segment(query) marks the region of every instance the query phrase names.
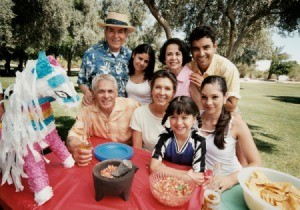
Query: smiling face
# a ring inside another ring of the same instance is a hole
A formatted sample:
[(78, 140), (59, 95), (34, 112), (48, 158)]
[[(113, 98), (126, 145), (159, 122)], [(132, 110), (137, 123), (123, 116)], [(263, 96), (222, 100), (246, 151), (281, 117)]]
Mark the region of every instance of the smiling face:
[(176, 44), (169, 44), (166, 48), (165, 58), (165, 62), (168, 67), (173, 73), (178, 74), (179, 72), (182, 68), (183, 56), (181, 51), (180, 50), (178, 45)]
[(198, 66), (202, 73), (206, 71), (210, 65), (212, 61), (213, 56), (217, 47), (217, 45), (212, 42), (211, 38), (205, 37), (202, 38), (198, 40), (194, 40), (192, 43), (192, 54), (193, 58), (197, 63)]
[(175, 134), (177, 139), (186, 140), (190, 134), (192, 126), (196, 119), (192, 114), (187, 114), (183, 113), (179, 114), (175, 113), (169, 117), (170, 125)]
[(100, 80), (97, 85), (97, 87), (95, 91), (94, 92), (95, 101), (96, 103), (102, 111), (106, 114), (110, 114), (113, 109), (115, 105), (115, 100), (117, 97), (117, 89), (111, 81), (105, 80)]
[(127, 31), (125, 28), (111, 27), (106, 27), (105, 32), (105, 39), (107, 40), (109, 47), (112, 52), (116, 52), (120, 51), (121, 48), (125, 41), (127, 37)]
[(133, 64), (135, 71), (135, 73), (143, 73), (145, 69), (146, 69), (149, 64), (150, 58), (149, 54), (145, 53), (140, 53), (142, 54), (137, 53), (132, 56), (133, 58)]
[(155, 81), (155, 82), (151, 91), (152, 97), (154, 104), (162, 106), (167, 106), (173, 97), (175, 93), (174, 88), (172, 81), (168, 78), (157, 78)]
[(224, 103), (226, 100), (227, 95), (224, 96), (222, 92), (221, 93), (221, 88), (219, 84), (218, 83), (214, 83), (212, 84), (207, 84), (202, 88), (201, 93), (201, 103), (204, 110), (209, 114), (220, 114)]

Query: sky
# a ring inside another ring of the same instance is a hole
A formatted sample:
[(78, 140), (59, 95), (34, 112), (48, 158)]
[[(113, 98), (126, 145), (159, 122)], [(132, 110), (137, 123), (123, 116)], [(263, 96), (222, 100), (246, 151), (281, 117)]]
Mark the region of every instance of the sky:
[[(297, 32), (291, 37), (284, 37), (275, 32), (274, 32), (272, 36), (272, 39), (276, 47), (283, 47), (282, 53), (283, 52), (284, 52), (290, 55), (290, 59), (293, 60), (297, 61), (300, 65), (300, 36)], [(261, 60), (256, 62), (256, 67), (257, 69), (262, 71), (266, 71), (269, 69), (271, 62), (270, 60)]]
[(296, 60), (300, 65), (300, 37), (299, 33), (296, 32), (293, 37), (283, 37), (275, 32), (272, 36), (272, 38), (275, 45), (275, 46), (279, 47), (284, 46), (283, 51), (291, 56), (291, 60)]

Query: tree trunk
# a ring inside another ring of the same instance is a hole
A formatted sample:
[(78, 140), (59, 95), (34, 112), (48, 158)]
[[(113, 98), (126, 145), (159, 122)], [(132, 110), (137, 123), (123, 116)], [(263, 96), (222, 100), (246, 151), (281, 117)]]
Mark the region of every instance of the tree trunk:
[(71, 76), (71, 71), (72, 57), (70, 56), (67, 60), (67, 75), (70, 76)]
[(6, 74), (8, 75), (10, 71), (10, 69), (11, 55), (9, 54), (7, 54), (5, 59), (6, 61), (5, 66), (4, 64)]
[(19, 58), (18, 70), (21, 72), (23, 71), (24, 55), (24, 53), (26, 52), (22, 51), (21, 52)]
[(167, 39), (168, 39), (172, 38), (170, 26), (167, 20), (164, 19), (159, 13), (159, 9), (156, 7), (155, 2), (154, 0), (143, 0), (144, 2), (147, 6), (152, 14), (158, 22), (163, 28), (165, 32)]
[(272, 76), (272, 73), (270, 72), (269, 71), (267, 79), (270, 80)]
[(236, 19), (234, 13), (233, 5), (231, 4), (234, 2), (230, 1), (229, 0), (228, 6), (225, 12), (225, 13), (229, 20), (230, 24), (229, 38), (229, 42), (228, 51), (227, 49), (226, 57), (231, 60), (233, 56), (234, 53), (233, 49), (234, 45), (234, 39), (236, 31)]

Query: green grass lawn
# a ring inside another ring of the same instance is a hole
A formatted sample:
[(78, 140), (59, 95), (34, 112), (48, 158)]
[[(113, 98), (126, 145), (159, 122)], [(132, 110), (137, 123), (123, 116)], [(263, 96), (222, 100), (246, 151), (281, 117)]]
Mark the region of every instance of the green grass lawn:
[[(300, 149), (300, 143), (299, 139), (300, 133), (300, 83), (291, 84), (270, 82), (260, 82), (256, 83), (250, 82), (241, 82), (241, 94), (242, 98), (239, 102), (239, 106), (243, 118), (249, 126), (257, 146), (264, 162), (264, 166), (272, 168), (300, 177), (300, 156), (297, 151)], [(76, 114), (79, 108), (68, 110), (54, 102), (53, 107), (56, 119), (57, 128), (63, 140), (66, 138), (68, 131), (74, 123)], [(14, 81), (14, 77), (0, 77), (0, 81), (5, 88)], [(75, 85), (76, 77), (71, 77)]]
[(299, 153), (300, 143), (299, 139), (300, 133), (300, 83), (292, 84), (268, 82), (259, 83), (241, 82), (241, 92), (242, 98), (239, 103), (243, 118), (247, 123), (250, 128), (256, 144), (264, 162), (264, 166), (272, 168), (300, 177), (300, 157)]

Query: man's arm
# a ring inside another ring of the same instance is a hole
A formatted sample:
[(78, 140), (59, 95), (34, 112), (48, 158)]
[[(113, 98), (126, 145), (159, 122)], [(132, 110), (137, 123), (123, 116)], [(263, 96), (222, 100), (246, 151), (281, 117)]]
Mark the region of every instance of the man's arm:
[(225, 105), (227, 111), (231, 112), (235, 111), (236, 107), (237, 107), (238, 99), (232, 96), (228, 98)]
[(90, 91), (89, 87), (83, 84), (81, 84), (80, 83), (79, 88), (83, 93), (84, 95), (82, 100), (82, 104), (85, 106), (91, 105), (93, 102), (93, 94), (91, 90)]

